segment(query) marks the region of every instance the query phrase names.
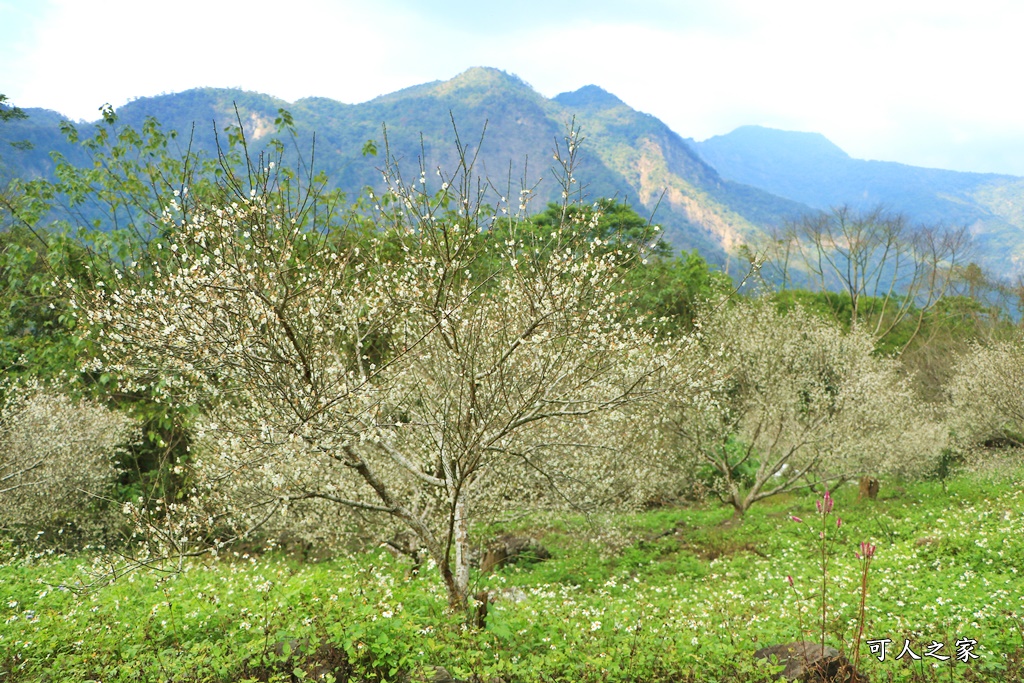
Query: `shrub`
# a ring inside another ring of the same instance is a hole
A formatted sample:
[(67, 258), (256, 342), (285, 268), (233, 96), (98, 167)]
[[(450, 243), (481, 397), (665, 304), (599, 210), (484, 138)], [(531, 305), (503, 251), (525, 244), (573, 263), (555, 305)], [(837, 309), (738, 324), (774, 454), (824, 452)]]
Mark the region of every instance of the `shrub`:
[(1016, 340), (999, 342), (988, 345), (975, 344), (969, 351), (958, 358), (952, 377), (945, 387), (948, 398), (948, 424), (957, 447), (963, 450), (972, 450), (980, 447), (1005, 446), (1024, 447), (1024, 341), (1019, 336)]
[(117, 475), (117, 459), (121, 448), (135, 436), (132, 421), (128, 417), (88, 400), (75, 401), (63, 393), (37, 383), (5, 386), (0, 404), (0, 528), (23, 540), (41, 534), (60, 534), (73, 529), (76, 537), (94, 539), (103, 535), (111, 518), (104, 516), (106, 496)]
[(711, 490), (742, 514), (757, 500), (816, 481), (847, 480), (867, 473), (918, 474), (928, 470), (942, 445), (941, 429), (921, 408), (906, 377), (901, 376), (897, 361), (876, 356), (872, 337), (857, 328), (845, 334), (839, 327), (799, 308), (782, 315), (766, 302), (742, 303), (716, 312), (696, 336), (683, 340), (676, 371), (672, 421), (688, 471), (694, 471), (712, 484)]

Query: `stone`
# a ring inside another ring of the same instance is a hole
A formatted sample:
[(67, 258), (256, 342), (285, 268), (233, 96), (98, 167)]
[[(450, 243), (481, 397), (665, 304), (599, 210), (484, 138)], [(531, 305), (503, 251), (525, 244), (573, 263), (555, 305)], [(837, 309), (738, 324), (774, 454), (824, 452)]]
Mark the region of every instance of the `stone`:
[(754, 657), (760, 659), (775, 660), (786, 667), (781, 673), (775, 676), (775, 680), (781, 678), (802, 683), (867, 683), (866, 679), (855, 672), (849, 662), (837, 649), (826, 646), (823, 650), (820, 643), (813, 643), (805, 641), (799, 641), (765, 647), (755, 652)]
[(506, 683), (501, 677), (492, 677), (487, 679), (483, 679), (474, 673), (469, 679), (456, 679), (444, 667), (438, 666), (427, 666), (421, 670), (417, 672), (410, 678), (400, 678), (399, 680), (408, 683)]
[(412, 678), (412, 683), (465, 683), (465, 682), (455, 678), (449, 673), (447, 669), (441, 666), (428, 666), (419, 675)]
[(550, 553), (533, 538), (504, 535), (489, 543), (480, 560), (480, 570), (482, 574), (489, 574), (507, 564), (512, 564), (521, 559), (530, 560), (542, 560), (550, 558)]
[(438, 666), (434, 668), (433, 676), (430, 679), (432, 683), (455, 683), (456, 680), (452, 676), (444, 667)]
[(263, 655), (252, 655), (245, 660), (242, 670), (243, 677), (264, 681), (277, 678), (282, 674), (291, 676), (285, 680), (298, 680), (294, 671), (301, 670), (309, 680), (326, 680), (327, 673), (333, 676), (337, 681), (347, 681), (353, 672), (344, 650), (327, 641), (312, 643), (308, 638), (298, 639), (293, 638), (272, 643)]
[(480, 562), (480, 570), (481, 574), (488, 575), (505, 564), (508, 558), (506, 549), (504, 545), (488, 548), (484, 553)]

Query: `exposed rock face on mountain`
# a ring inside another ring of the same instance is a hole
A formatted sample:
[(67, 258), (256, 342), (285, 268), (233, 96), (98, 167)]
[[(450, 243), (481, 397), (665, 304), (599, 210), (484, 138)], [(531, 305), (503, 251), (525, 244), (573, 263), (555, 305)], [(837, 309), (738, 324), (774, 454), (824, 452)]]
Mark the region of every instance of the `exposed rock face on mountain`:
[[(969, 225), (975, 238), (977, 260), (999, 274), (1010, 276), (1024, 269), (1024, 179), (1009, 176), (963, 173), (854, 159), (822, 136), (749, 126), (699, 143), (683, 138), (653, 116), (636, 111), (614, 95), (592, 84), (547, 100), (516, 76), (491, 68), (472, 68), (449, 80), (417, 85), (355, 105), (322, 98), (307, 98), (291, 103), (260, 93), (208, 88), (135, 100), (117, 110), (119, 121), (139, 127), (148, 115), (156, 117), (166, 129), (177, 129), (182, 146), (192, 136), (193, 145), (211, 152), (217, 148), (214, 133), (240, 121), (250, 143), (258, 150), (274, 136), (280, 108), (291, 113), (301, 150), (308, 156), (315, 132), (315, 166), (351, 196), (381, 184), (385, 126), (388, 149), (407, 177), (419, 176), (421, 162), (429, 182), (436, 182), (435, 168), (453, 170), (457, 167), (456, 135), (476, 162), (474, 169), (500, 193), (517, 195), (522, 186), (534, 189), (534, 212), (562, 194), (551, 152), (574, 120), (584, 139), (575, 175), (586, 199), (613, 196), (632, 204), (642, 214), (652, 214), (676, 248), (699, 248), (707, 259), (720, 263), (741, 244), (758, 243), (768, 230), (800, 215), (842, 204), (871, 208), (880, 203), (925, 224)], [(53, 173), (52, 149), (79, 163), (87, 161), (86, 153), (68, 144), (59, 131), (60, 114), (28, 108), (29, 119), (0, 125), (0, 175), (45, 176)], [(382, 155), (364, 158), (360, 151), (371, 138), (377, 142)], [(31, 150), (12, 148), (6, 141), (31, 141)], [(89, 124), (79, 124), (84, 138)]]
[[(687, 142), (654, 117), (633, 110), (611, 94), (593, 85), (548, 100), (517, 77), (494, 68), (472, 68), (452, 79), (414, 86), (354, 106), (323, 98), (308, 98), (290, 103), (265, 95), (234, 90), (202, 89), (136, 100), (118, 109), (119, 121), (138, 127), (147, 116), (154, 116), (167, 128), (177, 130), (182, 138), (194, 135), (194, 144), (211, 151), (216, 148), (215, 133), (240, 120), (249, 140), (257, 145), (271, 138), (280, 107), (291, 112), (300, 141), (307, 146), (316, 134), (316, 167), (325, 171), (334, 183), (354, 196), (366, 186), (380, 186), (382, 157), (363, 158), (361, 151), (366, 140), (376, 140), (382, 153), (386, 126), (388, 149), (408, 177), (419, 174), (421, 160), (432, 182), (436, 166), (451, 170), (457, 166), (456, 134), (472, 155), (481, 149), (474, 170), (498, 188), (517, 194), (521, 187), (535, 188), (534, 211), (561, 196), (553, 155), (554, 144), (563, 140), (568, 126), (574, 119), (584, 139), (575, 175), (586, 199), (613, 196), (633, 204), (642, 215), (654, 212), (654, 221), (665, 229), (665, 235), (677, 248), (699, 248), (709, 259), (720, 262), (728, 251), (760, 234), (765, 225), (780, 223), (807, 210), (807, 206), (723, 179), (691, 149)], [(54, 148), (74, 159), (77, 153), (57, 133), (58, 114), (29, 109), (30, 119), (0, 130), (3, 139), (32, 139), (35, 148), (30, 152), (3, 151), (8, 174), (47, 175), (54, 167), (47, 153)]]

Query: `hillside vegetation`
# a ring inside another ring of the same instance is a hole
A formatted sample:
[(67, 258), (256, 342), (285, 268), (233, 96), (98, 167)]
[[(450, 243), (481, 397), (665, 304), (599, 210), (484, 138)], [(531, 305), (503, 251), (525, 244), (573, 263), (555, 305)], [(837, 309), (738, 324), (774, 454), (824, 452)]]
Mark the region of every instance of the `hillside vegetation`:
[[(289, 110), (301, 148), (307, 151), (316, 132), (316, 167), (326, 173), (332, 185), (355, 197), (367, 186), (382, 189), (379, 160), (363, 158), (359, 153), (367, 139), (382, 143), (382, 124), (386, 123), (391, 153), (411, 170), (421, 163), (429, 171), (453, 166), (456, 131), (475, 150), (486, 127), (475, 169), (503, 195), (530, 188), (536, 195), (538, 205), (559, 199), (558, 169), (552, 169), (551, 147), (574, 117), (587, 139), (586, 151), (578, 161), (579, 178), (586, 183), (573, 189), (589, 200), (613, 196), (634, 206), (646, 218), (657, 208), (655, 222), (663, 226), (668, 239), (677, 249), (697, 249), (714, 262), (721, 264), (731, 250), (769, 226), (799, 215), (807, 207), (724, 179), (694, 153), (682, 138), (652, 116), (639, 113), (593, 85), (547, 100), (518, 78), (494, 68), (472, 68), (450, 80), (419, 85), (352, 106), (323, 98), (307, 98), (291, 103), (258, 93), (206, 88), (132, 101), (118, 110), (119, 121), (140, 129), (146, 117), (154, 117), (179, 136), (176, 145), (183, 151), (194, 134), (193, 149), (215, 151), (214, 132), (226, 143), (225, 127), (241, 124), (251, 145), (258, 150), (271, 136), (281, 108)], [(51, 175), (54, 167), (48, 152), (72, 153), (57, 131), (58, 114), (29, 109), (30, 118), (0, 128), (0, 142), (25, 139), (34, 145), (32, 150), (2, 153), (10, 174), (26, 177)], [(67, 158), (79, 164), (80, 155)]]
[[(615, 197), (634, 206), (645, 218), (653, 212), (676, 249), (697, 249), (713, 263), (722, 264), (744, 243), (761, 249), (764, 236), (810, 210), (826, 210), (844, 205), (863, 211), (880, 206), (906, 215), (910, 222), (943, 227), (968, 226), (974, 236), (977, 262), (997, 278), (1012, 280), (1019, 272), (1024, 250), (1024, 225), (1020, 217), (1024, 201), (1018, 178), (1002, 175), (957, 172), (854, 159), (820, 135), (749, 126), (700, 142), (684, 138), (654, 117), (637, 111), (594, 84), (547, 99), (515, 76), (490, 68), (471, 68), (453, 79), (418, 85), (355, 105), (313, 96), (291, 103), (260, 93), (207, 88), (135, 100), (117, 110), (121, 121), (139, 129), (148, 115), (179, 133), (179, 149), (193, 148), (213, 152), (215, 130), (226, 143), (225, 129), (240, 122), (255, 150), (271, 138), (281, 108), (290, 112), (302, 149), (309, 149), (314, 131), (317, 138), (317, 167), (327, 172), (331, 184), (356, 197), (367, 185), (382, 189), (379, 164), (358, 154), (366, 140), (382, 141), (382, 124), (387, 123), (393, 154), (410, 166), (417, 166), (422, 155), (426, 169), (453, 164), (454, 121), (465, 143), (475, 146), (486, 124), (487, 131), (476, 168), (501, 191), (533, 188), (541, 204), (557, 199), (560, 191), (551, 168), (549, 148), (575, 116), (589, 143), (578, 164), (585, 198)], [(67, 143), (59, 130), (60, 114), (28, 108), (29, 118), (0, 126), (0, 142), (29, 142), (32, 148), (4, 146), (0, 154), (0, 174), (25, 178), (51, 177), (56, 166), (49, 153), (56, 150), (78, 166), (87, 160), (81, 149)]]
[[(475, 141), (455, 140), (448, 166), (428, 167), (396, 155), (391, 138), (353, 141), (359, 159), (377, 164), (383, 185), (348, 196), (306, 155), (294, 116), (281, 108), (270, 122), (228, 128), (216, 156), (191, 148), (151, 117), (134, 128), (108, 108), (96, 126), (62, 126), (87, 163), (56, 157), (55, 178), (11, 179), (0, 194), (0, 521), (6, 613), (0, 633), (0, 670), (9, 680), (184, 680), (765, 681), (780, 667), (752, 655), (760, 646), (807, 640), (831, 680), (1011, 680), (1020, 674), (1020, 449), (1024, 444), (1024, 338), (976, 265), (961, 263), (965, 231), (919, 230), (888, 214), (845, 209), (803, 216), (776, 245), (820, 278), (817, 290), (795, 288), (785, 259), (746, 252), (749, 270), (738, 283), (695, 251), (677, 251), (658, 226), (615, 197), (582, 200), (584, 135), (571, 123), (549, 152), (557, 190), (549, 203), (530, 187), (504, 192), (481, 177)], [(949, 660), (874, 661), (870, 642), (885, 637), (920, 652), (944, 642)], [(608, 94), (590, 89), (579, 102), (630, 117)], [(710, 171), (678, 162), (673, 177)]]

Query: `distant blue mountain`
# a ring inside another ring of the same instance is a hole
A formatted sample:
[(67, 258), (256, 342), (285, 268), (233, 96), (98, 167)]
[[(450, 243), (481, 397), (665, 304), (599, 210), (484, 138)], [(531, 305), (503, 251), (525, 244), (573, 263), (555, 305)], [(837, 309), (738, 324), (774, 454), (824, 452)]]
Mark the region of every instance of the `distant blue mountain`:
[(822, 210), (845, 204), (859, 208), (871, 208), (879, 205), (903, 213), (917, 223), (949, 226), (968, 225), (974, 235), (979, 259), (998, 272), (1006, 275), (1020, 272), (1024, 259), (1024, 179), (1010, 175), (970, 173), (915, 167), (898, 163), (855, 159), (820, 134), (785, 131), (755, 126), (744, 126), (728, 134), (689, 144), (724, 177)]

